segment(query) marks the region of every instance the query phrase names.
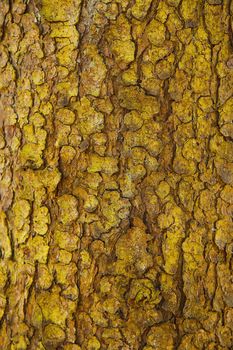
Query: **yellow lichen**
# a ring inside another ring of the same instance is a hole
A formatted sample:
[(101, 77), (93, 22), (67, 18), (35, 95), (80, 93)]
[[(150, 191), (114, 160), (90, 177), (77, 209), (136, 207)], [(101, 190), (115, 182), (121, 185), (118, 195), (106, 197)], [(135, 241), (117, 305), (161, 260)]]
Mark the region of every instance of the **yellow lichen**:
[(88, 342), (87, 349), (90, 350), (99, 350), (101, 348), (101, 344), (100, 343), (96, 337), (93, 337), (89, 339)]
[(144, 19), (151, 4), (151, 0), (136, 0), (133, 6), (132, 7), (132, 13), (135, 18), (139, 20), (140, 20)]
[(58, 23), (52, 23), (51, 27), (51, 31), (50, 36), (53, 38), (69, 38), (69, 41), (72, 43), (70, 44), (77, 45), (78, 43), (79, 37), (79, 33), (76, 29), (76, 27), (71, 25), (67, 25), (61, 22), (56, 22)]
[(45, 75), (44, 76), (44, 72), (41, 70), (37, 70), (33, 72), (32, 75), (32, 80), (35, 85), (39, 85), (43, 84)]
[(22, 243), (27, 239), (29, 232), (30, 227), (29, 226), (29, 217), (31, 209), (30, 205), (28, 201), (21, 199), (23, 200), (18, 200), (14, 205), (13, 209), (14, 215), (15, 235), (16, 240), (18, 243)]
[(64, 162), (69, 164), (74, 158), (76, 154), (76, 152), (74, 148), (70, 146), (63, 146), (61, 149), (60, 154), (61, 160)]
[(44, 235), (46, 234), (48, 229), (48, 225), (50, 224), (50, 217), (48, 209), (46, 206), (42, 206), (42, 207), (35, 208), (33, 214), (33, 227), (36, 233), (37, 233), (40, 235)]
[(68, 44), (63, 47), (58, 51), (56, 56), (60, 65), (63, 66), (68, 67), (71, 69), (75, 67), (76, 57), (77, 59), (76, 45), (72, 44)]
[(131, 63), (134, 59), (135, 46), (133, 42), (128, 40), (128, 41), (115, 40), (112, 44), (111, 47), (113, 54), (115, 57), (116, 61), (120, 63), (127, 64)]
[(134, 301), (136, 304), (145, 306), (149, 305), (151, 307), (155, 307), (161, 300), (160, 290), (156, 290), (156, 289), (153, 283), (148, 279), (136, 279), (138, 280), (133, 280), (130, 287), (129, 295), (129, 299)]
[(78, 203), (77, 199), (73, 196), (72, 195), (64, 194), (64, 195), (59, 197), (57, 200), (58, 206), (59, 204), (60, 218), (61, 222), (66, 225), (72, 223), (72, 221), (76, 220), (78, 216)]
[(93, 195), (89, 195), (86, 199), (85, 203), (84, 204), (84, 209), (89, 212), (93, 212), (97, 207), (98, 205), (98, 201), (97, 197)]
[(99, 53), (97, 47), (94, 45), (90, 45), (89, 43), (84, 49), (83, 54), (85, 57), (85, 65), (83, 68), (81, 75), (81, 81), (82, 87), (84, 91), (87, 96), (89, 94), (95, 96), (99, 96), (101, 90), (102, 84), (106, 75), (107, 70), (105, 65), (103, 59)]
[(67, 21), (72, 24), (74, 24), (78, 22), (79, 14), (80, 0), (61, 0), (57, 1), (53, 0), (52, 1), (48, 0), (43, 0), (42, 2), (42, 6), (41, 13), (46, 19), (47, 20), (53, 22), (62, 22)]
[(116, 263), (116, 270), (118, 274), (130, 274), (130, 270), (129, 268), (131, 265), (132, 272), (135, 270), (141, 273), (148, 269), (153, 264), (151, 255), (146, 251), (147, 242), (151, 239), (150, 235), (146, 234), (144, 230), (140, 228), (135, 227), (128, 230), (125, 234), (121, 236), (116, 245), (116, 252), (118, 259)]
[(62, 328), (57, 325), (53, 324), (50, 324), (46, 326), (43, 332), (43, 341), (46, 346), (54, 345), (54, 344), (58, 345), (62, 343), (65, 339), (65, 333), (62, 329)]
[(139, 89), (141, 88), (130, 86), (132, 87), (128, 87), (120, 89), (119, 94), (119, 101), (121, 106), (127, 109), (131, 110), (135, 109), (142, 112), (146, 112), (151, 115), (155, 114), (159, 112), (159, 103), (156, 98), (151, 96), (147, 96), (144, 91), (145, 90)]
[(233, 139), (232, 97), (233, 61), (230, 24), (232, 20), (233, 6), (230, 1), (214, 0), (199, 1), (195, 0), (113, 0), (60, 0), (10, 1), (0, 1), (0, 168), (0, 232), (0, 348), (16, 350), (33, 349), (39, 350), (122, 349), (165, 350), (232, 349), (233, 295), (231, 281), (233, 194)]
[(71, 252), (77, 249), (78, 247), (79, 242), (79, 238), (77, 235), (71, 234), (70, 233), (57, 230), (56, 230), (54, 234), (54, 239), (56, 244), (61, 248)]
[(88, 172), (93, 173), (102, 171), (103, 172), (107, 174), (111, 175), (117, 172), (118, 170), (118, 160), (112, 157), (102, 157), (96, 154), (91, 154), (90, 157), (90, 162), (88, 168)]
[(87, 136), (95, 132), (100, 131), (103, 129), (104, 125), (104, 117), (102, 113), (98, 112), (92, 107), (88, 98), (84, 97), (85, 98), (82, 98), (80, 102), (76, 103), (75, 102), (74, 109), (77, 110), (78, 117), (78, 127), (80, 131), (80, 132), (83, 136)]
[(165, 27), (162, 23), (154, 19), (149, 23), (149, 24), (146, 29), (146, 31), (148, 38), (151, 43), (152, 44), (156, 46), (158, 45), (162, 45), (165, 39), (166, 28)]

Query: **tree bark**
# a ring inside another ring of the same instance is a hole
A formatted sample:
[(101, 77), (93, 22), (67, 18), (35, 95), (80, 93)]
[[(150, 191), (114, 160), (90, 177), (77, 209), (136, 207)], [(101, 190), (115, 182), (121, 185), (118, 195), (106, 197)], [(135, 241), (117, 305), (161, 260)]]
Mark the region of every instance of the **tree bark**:
[(233, 214), (233, 49), (232, 21), (233, 1), (226, 0), (1, 0), (0, 5), (0, 230), (0, 348), (4, 350), (79, 350), (137, 350), (192, 350), (197, 349), (224, 350), (233, 348), (233, 286), (232, 282)]

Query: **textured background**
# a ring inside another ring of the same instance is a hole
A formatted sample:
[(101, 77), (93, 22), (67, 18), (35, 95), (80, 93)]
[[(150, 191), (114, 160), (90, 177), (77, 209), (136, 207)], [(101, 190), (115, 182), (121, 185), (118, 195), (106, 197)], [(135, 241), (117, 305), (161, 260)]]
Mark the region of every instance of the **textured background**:
[(197, 349), (218, 350), (233, 349), (233, 289), (232, 264), (233, 232), (233, 95), (233, 36), (232, 31), (233, 1), (229, 0), (24, 0), (0, 0), (0, 206), (0, 350), (7, 350), (106, 350), (193, 350)]

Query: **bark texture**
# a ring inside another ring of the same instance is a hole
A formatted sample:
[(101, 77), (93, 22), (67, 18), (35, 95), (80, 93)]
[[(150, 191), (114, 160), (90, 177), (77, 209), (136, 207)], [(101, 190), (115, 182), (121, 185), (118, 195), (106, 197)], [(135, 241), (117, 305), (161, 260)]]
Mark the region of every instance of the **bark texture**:
[(225, 350), (233, 348), (233, 280), (232, 274), (233, 217), (233, 37), (232, 32), (233, 0), (0, 0), (0, 197), (0, 350), (174, 350)]

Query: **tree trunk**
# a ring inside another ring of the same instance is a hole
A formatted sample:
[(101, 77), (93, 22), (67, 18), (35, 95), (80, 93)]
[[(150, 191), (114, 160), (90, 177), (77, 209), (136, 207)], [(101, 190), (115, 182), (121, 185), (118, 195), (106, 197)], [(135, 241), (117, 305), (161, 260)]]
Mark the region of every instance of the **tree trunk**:
[(186, 350), (202, 349), (224, 350), (233, 348), (233, 285), (232, 281), (233, 215), (233, 45), (232, 23), (233, 13), (233, 0), (0, 0), (0, 194), (1, 198), (0, 225), (0, 349), (5, 350), (83, 349), (92, 350)]

